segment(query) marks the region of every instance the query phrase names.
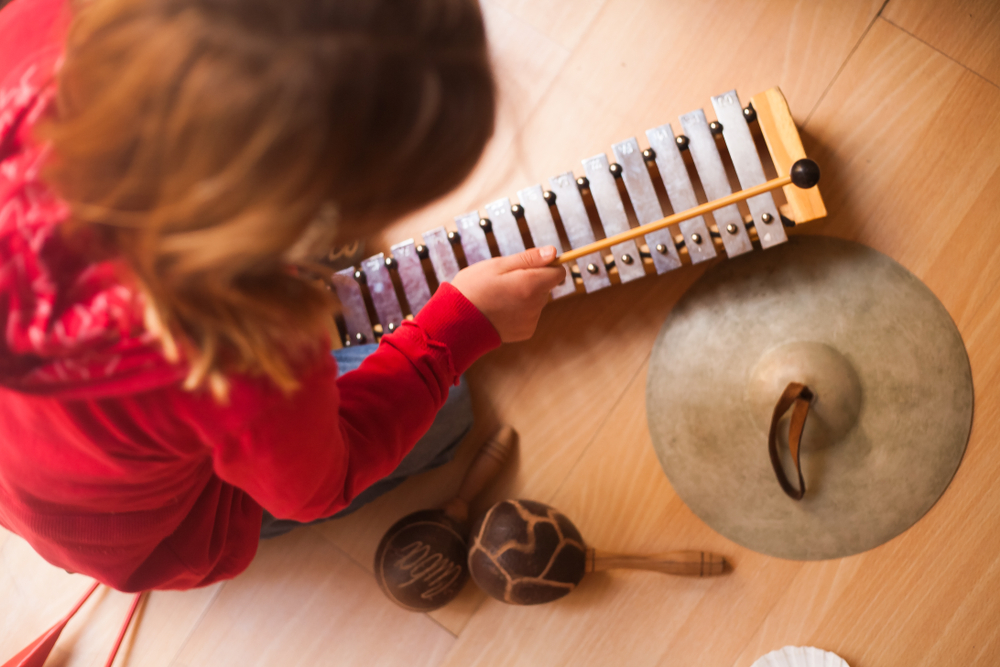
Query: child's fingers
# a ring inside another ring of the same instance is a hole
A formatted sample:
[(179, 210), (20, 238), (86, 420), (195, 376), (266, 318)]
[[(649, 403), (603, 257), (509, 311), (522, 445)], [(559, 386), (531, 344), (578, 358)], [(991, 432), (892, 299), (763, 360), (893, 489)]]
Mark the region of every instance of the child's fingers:
[(539, 248), (533, 248), (508, 257), (500, 258), (502, 262), (500, 269), (501, 273), (509, 273), (515, 271), (523, 272), (522, 278), (530, 281), (541, 292), (546, 293), (563, 282), (566, 276), (566, 270), (564, 266), (550, 266), (557, 253), (555, 247), (550, 245)]
[(560, 265), (555, 267), (547, 266), (530, 270), (531, 276), (539, 281), (547, 292), (559, 285), (563, 282), (567, 275), (566, 268)]
[(516, 254), (500, 258), (500, 272), (503, 273), (517, 270), (534, 269), (544, 267), (554, 259), (556, 255), (556, 250), (554, 246), (544, 246), (540, 248), (532, 248)]

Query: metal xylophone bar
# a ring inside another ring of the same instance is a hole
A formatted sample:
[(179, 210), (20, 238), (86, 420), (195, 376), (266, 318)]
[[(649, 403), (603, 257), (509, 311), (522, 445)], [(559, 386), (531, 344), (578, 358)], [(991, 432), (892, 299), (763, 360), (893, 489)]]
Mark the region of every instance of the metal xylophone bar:
[[(432, 296), (424, 263), (429, 263), (438, 284), (452, 280), (461, 268), (454, 248), (460, 246), (466, 265), (492, 258), (489, 234), (503, 257), (525, 250), (521, 219), (534, 246), (554, 245), (561, 254), (564, 250), (553, 213), (553, 205), (572, 249), (590, 245), (596, 239), (583, 194), (589, 193), (606, 239), (631, 228), (617, 181), (621, 180), (639, 226), (665, 217), (647, 163), (654, 163), (672, 210), (678, 214), (700, 204), (682, 152), (687, 151), (706, 197), (713, 202), (733, 193), (716, 138), (720, 134), (742, 190), (766, 183), (764, 168), (749, 125), (757, 120), (775, 168), (786, 173), (793, 161), (805, 155), (781, 91), (775, 88), (755, 96), (751, 105), (744, 109), (735, 90), (711, 98), (718, 121), (709, 122), (701, 109), (680, 117), (683, 134), (676, 136), (668, 123), (645, 132), (650, 148), (642, 152), (635, 137), (612, 145), (615, 163), (602, 153), (582, 161), (585, 176), (577, 178), (569, 171), (551, 178), (549, 192), (537, 184), (519, 191), (514, 206), (506, 197), (485, 205), (487, 218), (474, 211), (455, 217), (455, 232), (441, 227), (422, 233), (422, 245), (411, 239), (391, 246), (391, 258), (380, 253), (361, 262), (361, 267), (339, 271), (331, 281), (343, 308), (345, 345), (374, 342), (379, 334), (392, 332), (405, 318), (400, 296), (415, 316)], [(695, 264), (717, 257), (716, 239), (729, 257), (752, 251), (751, 230), (763, 249), (786, 241), (785, 227), (826, 215), (817, 189), (813, 192), (803, 195), (785, 189), (789, 212), (799, 215), (794, 222), (781, 214), (770, 191), (745, 200), (751, 216), (746, 221), (735, 203), (711, 212), (717, 229), (712, 231), (702, 215), (680, 222), (676, 227), (647, 232), (643, 237), (612, 245), (610, 259), (595, 251), (577, 259), (578, 274), (567, 268), (567, 279), (551, 292), (556, 299), (577, 291), (575, 276), (589, 293), (612, 285), (608, 270), (613, 268), (622, 284), (645, 276), (647, 262), (659, 275), (681, 267), (683, 253)], [(378, 321), (373, 325), (365, 292)], [(402, 294), (398, 296), (392, 273), (397, 275)], [(647, 252), (635, 241), (644, 239)]]

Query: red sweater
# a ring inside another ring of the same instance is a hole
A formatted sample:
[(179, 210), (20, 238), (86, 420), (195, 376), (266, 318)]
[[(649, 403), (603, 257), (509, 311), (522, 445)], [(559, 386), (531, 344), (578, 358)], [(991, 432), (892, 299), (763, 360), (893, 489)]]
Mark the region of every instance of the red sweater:
[(485, 317), (453, 287), (444, 284), (416, 319), (387, 337), (358, 370), (338, 378), (334, 359), (325, 353), (302, 377), (302, 389), (286, 398), (266, 379), (234, 376), (228, 404), (179, 388), (187, 369), (168, 363), (142, 325), (143, 298), (119, 278), (122, 269), (112, 263), (86, 264), (61, 243), (57, 229), (67, 209), (38, 178), (47, 150), (31, 140), (31, 129), (53, 94), (52, 75), (68, 22), (64, 0), (17, 0), (0, 12), (0, 524), (27, 540), (49, 562), (125, 591), (192, 588), (232, 577), (246, 568), (256, 552), (263, 507), (280, 518), (308, 521), (334, 514), (366, 487), (391, 472), (429, 426), (451, 387), (477, 357), (500, 344), (498, 334)]

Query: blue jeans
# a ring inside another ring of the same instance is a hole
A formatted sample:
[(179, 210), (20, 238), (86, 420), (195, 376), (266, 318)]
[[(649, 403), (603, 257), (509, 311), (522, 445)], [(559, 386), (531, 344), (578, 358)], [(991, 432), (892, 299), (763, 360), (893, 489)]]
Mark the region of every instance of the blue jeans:
[[(364, 490), (345, 508), (332, 516), (305, 524), (285, 519), (277, 519), (265, 510), (261, 530), (261, 538), (265, 539), (284, 534), (298, 526), (309, 525), (338, 518), (351, 513), (399, 485), (409, 477), (445, 464), (451, 460), (459, 443), (472, 427), (473, 419), (471, 400), (467, 384), (463, 376), (458, 386), (451, 388), (446, 401), (428, 431), (415, 445), (393, 472)], [(333, 352), (341, 374), (355, 370), (367, 356), (377, 348), (377, 343), (340, 349)]]

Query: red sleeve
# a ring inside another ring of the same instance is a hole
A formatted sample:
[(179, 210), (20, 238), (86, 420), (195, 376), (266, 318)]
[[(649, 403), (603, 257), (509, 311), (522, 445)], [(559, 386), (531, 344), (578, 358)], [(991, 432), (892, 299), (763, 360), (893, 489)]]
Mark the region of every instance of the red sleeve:
[[(496, 330), (471, 302), (449, 284), (444, 284), (416, 318), (384, 338), (375, 352), (356, 370), (337, 379), (336, 364), (330, 356), (304, 379), (301, 389), (292, 396), (275, 400), (262, 412), (251, 417), (237, 436), (225, 438), (213, 446), (215, 471), (224, 480), (248, 492), (260, 504), (277, 517), (305, 521), (330, 516), (349, 504), (357, 494), (392, 471), (430, 426), (459, 376), (481, 355), (501, 344)], [(234, 396), (234, 401), (247, 406), (246, 396)]]

